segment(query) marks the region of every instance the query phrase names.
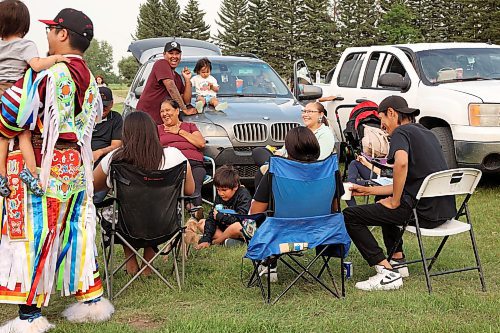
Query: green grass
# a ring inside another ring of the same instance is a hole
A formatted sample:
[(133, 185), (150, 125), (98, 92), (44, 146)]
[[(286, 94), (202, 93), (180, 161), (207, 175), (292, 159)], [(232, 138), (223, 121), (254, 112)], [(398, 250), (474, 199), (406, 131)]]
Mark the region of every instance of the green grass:
[[(421, 266), (413, 265), (410, 269), (410, 275), (400, 290), (391, 292), (362, 292), (354, 289), (354, 283), (373, 275), (373, 271), (362, 259), (353, 245), (349, 258), (354, 264), (354, 278), (347, 282), (347, 297), (342, 300), (334, 299), (316, 285), (301, 282), (274, 306), (263, 304), (258, 288), (245, 288), (240, 280), (241, 259), (245, 251), (243, 247), (232, 248), (214, 247), (204, 251), (191, 252), (187, 265), (186, 282), (181, 292), (167, 289), (157, 278), (142, 278), (114, 302), (117, 311), (110, 322), (99, 324), (71, 324), (61, 318), (60, 313), (73, 299), (53, 296), (50, 307), (43, 309), (49, 320), (56, 324), (55, 332), (229, 332), (410, 332), (500, 332), (499, 247), (499, 215), (500, 189), (498, 180), (494, 180), (494, 186), (487, 181), (478, 189), (470, 204), (479, 250), (485, 273), (488, 292), (481, 292), (477, 273), (471, 272), (433, 278), (434, 294), (428, 295)], [(435, 268), (449, 268), (474, 263), (468, 235), (451, 237)], [(415, 237), (408, 235), (404, 237), (407, 257), (418, 256), (418, 248)], [(0, 305), (0, 322), (17, 315), (17, 306)], [(293, 276), (280, 266), (278, 289), (282, 289)], [(124, 272), (117, 273), (117, 285), (123, 285), (125, 281)], [(437, 240), (426, 240), (427, 249), (438, 244)], [(168, 272), (171, 266), (162, 262), (162, 271)], [(243, 266), (246, 273), (250, 270), (249, 262), (245, 261)], [(375, 229), (376, 236), (381, 239), (379, 231)]]

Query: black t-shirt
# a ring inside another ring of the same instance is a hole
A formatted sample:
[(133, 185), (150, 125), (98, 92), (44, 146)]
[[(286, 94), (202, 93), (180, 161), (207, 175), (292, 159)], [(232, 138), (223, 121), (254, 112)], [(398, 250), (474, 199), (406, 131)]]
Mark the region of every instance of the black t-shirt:
[[(412, 207), (416, 202), (416, 196), (423, 181), (429, 174), (448, 169), (441, 147), (437, 139), (433, 133), (420, 124), (412, 123), (399, 126), (394, 131), (391, 136), (391, 142), (388, 157), (388, 163), (394, 163), (395, 154), (399, 149), (408, 153), (408, 171), (406, 180), (403, 191), (402, 199)], [(455, 200), (454, 196), (442, 196), (444, 197), (426, 198), (421, 199), (417, 207), (417, 212), (420, 218), (430, 221), (443, 221), (455, 216), (456, 212)]]
[(121, 140), (122, 125), (123, 123), (122, 117), (119, 113), (114, 111), (110, 111), (106, 118), (102, 119), (102, 121), (95, 125), (92, 135), (91, 145), (92, 151), (110, 146), (112, 140)]

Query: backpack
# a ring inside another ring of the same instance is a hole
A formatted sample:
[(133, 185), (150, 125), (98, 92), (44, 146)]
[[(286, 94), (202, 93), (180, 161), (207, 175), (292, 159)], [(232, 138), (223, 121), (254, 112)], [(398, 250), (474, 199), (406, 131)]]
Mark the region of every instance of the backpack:
[(369, 156), (376, 157), (387, 157), (389, 150), (389, 143), (388, 134), (379, 128), (370, 126), (364, 126), (364, 133), (361, 144), (362, 144), (363, 153)]

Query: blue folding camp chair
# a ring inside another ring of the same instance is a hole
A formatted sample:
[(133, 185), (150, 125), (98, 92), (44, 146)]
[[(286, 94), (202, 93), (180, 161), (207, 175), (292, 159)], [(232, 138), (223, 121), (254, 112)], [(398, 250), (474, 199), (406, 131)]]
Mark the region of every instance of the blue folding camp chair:
[[(310, 163), (299, 162), (279, 157), (271, 157), (268, 174), (270, 178), (271, 190), (270, 206), (273, 213), (259, 227), (249, 242), (245, 257), (251, 259), (254, 267), (249, 286), (254, 281), (259, 285), (264, 299), (268, 304), (271, 299), (271, 293), (270, 274), (266, 274), (267, 278), (267, 293), (265, 292), (259, 270), (259, 265), (268, 262), (270, 258), (275, 258), (298, 275), (286, 288), (272, 303), (276, 302), (301, 278), (307, 280), (306, 275), (312, 278), (337, 298), (341, 297), (336, 286), (328, 264), (331, 257), (340, 257), (340, 270), (342, 281), (342, 287), (341, 296), (345, 296), (343, 265), (343, 260), (347, 254), (350, 246), (350, 239), (346, 231), (343, 216), (340, 212), (332, 212), (336, 186), (335, 173), (338, 168), (337, 154), (324, 160)], [(297, 253), (307, 249), (316, 249), (316, 255), (307, 265), (300, 262)], [(330, 276), (335, 291), (331, 288), (320, 278), (325, 269)], [(314, 274), (310, 270), (315, 262), (323, 258), (323, 264), (318, 274)], [(298, 268), (291, 265), (288, 260), (294, 263)]]

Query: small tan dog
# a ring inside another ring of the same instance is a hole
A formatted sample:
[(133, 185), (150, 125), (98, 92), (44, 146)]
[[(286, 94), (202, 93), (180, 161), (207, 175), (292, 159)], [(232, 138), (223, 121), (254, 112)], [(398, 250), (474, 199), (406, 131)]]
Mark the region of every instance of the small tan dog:
[(197, 245), (201, 237), (199, 233), (198, 225), (198, 221), (194, 218), (190, 218), (186, 223), (185, 241), (187, 245)]

